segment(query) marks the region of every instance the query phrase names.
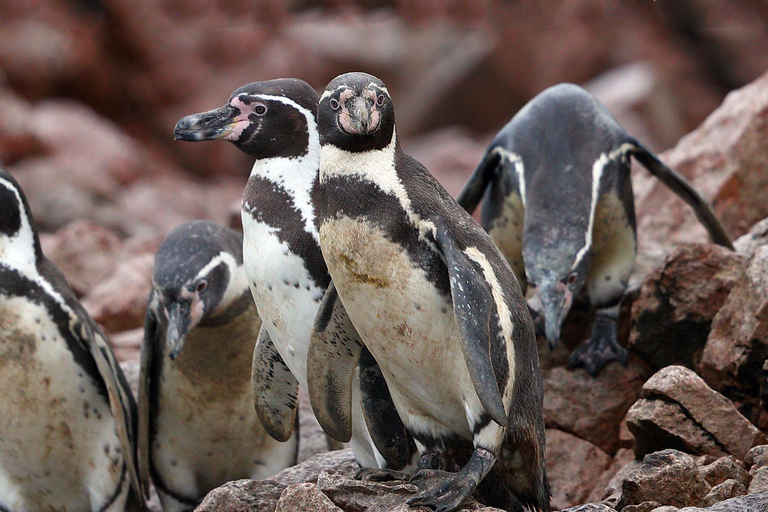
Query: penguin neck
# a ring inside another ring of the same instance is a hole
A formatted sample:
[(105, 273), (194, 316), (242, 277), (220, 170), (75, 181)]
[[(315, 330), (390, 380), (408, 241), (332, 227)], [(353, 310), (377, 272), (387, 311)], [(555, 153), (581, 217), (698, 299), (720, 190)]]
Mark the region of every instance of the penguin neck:
[[(324, 144), (320, 151), (320, 158), (322, 162), (319, 173), (319, 180), (321, 185), (335, 177), (351, 177), (371, 182), (379, 186), (383, 190), (389, 192), (403, 185), (396, 172), (396, 158), (399, 147), (397, 141), (396, 131), (393, 131), (392, 138), (389, 144), (383, 148), (359, 152), (348, 151), (331, 144)], [(375, 169), (375, 173), (369, 171)]]
[(28, 274), (38, 274), (37, 264), (38, 259), (41, 255), (39, 241), (26, 216), (22, 216), (22, 221), (21, 228), (12, 236), (0, 236), (0, 259), (6, 266), (20, 270)]
[[(212, 320), (225, 313), (236, 303), (240, 301), (244, 293), (248, 292), (248, 282), (244, 265), (238, 265), (229, 253), (223, 253), (219, 256), (225, 257), (229, 257), (224, 260), (229, 268), (229, 273), (230, 277), (226, 288), (223, 293), (222, 298), (215, 310), (210, 313), (206, 318)], [(250, 293), (248, 293), (249, 297), (250, 300)]]

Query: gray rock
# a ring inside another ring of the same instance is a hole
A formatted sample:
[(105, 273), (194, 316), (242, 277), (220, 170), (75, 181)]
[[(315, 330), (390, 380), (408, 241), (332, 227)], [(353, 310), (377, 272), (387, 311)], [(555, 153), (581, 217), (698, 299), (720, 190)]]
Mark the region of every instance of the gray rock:
[(759, 467), (768, 466), (768, 444), (766, 445), (761, 445), (753, 447), (748, 453), (745, 461), (748, 466), (750, 466), (750, 470), (755, 469)]
[(324, 494), (318, 489), (317, 485), (310, 483), (298, 483), (290, 486), (285, 489), (281, 495), (274, 512), (292, 512), (305, 510), (315, 512), (343, 512), (339, 507), (335, 506), (333, 502)]
[(628, 505), (622, 509), (622, 512), (650, 512), (660, 507), (662, 505), (655, 501), (646, 501), (636, 505)]
[(729, 479), (712, 487), (709, 493), (702, 499), (702, 504), (705, 508), (728, 499), (735, 497), (746, 495), (748, 491), (746, 487), (742, 482), (733, 479)]
[(684, 506), (698, 506), (711, 489), (700, 473), (692, 457), (685, 453), (675, 450), (668, 449), (645, 456), (642, 466), (630, 474), (622, 485), (620, 506), (635, 505), (648, 501), (656, 501), (663, 505)]
[(752, 474), (752, 479), (749, 486), (749, 493), (759, 493), (768, 492), (768, 467), (764, 466), (756, 469)]
[(561, 510), (561, 512), (615, 512), (615, 509), (601, 503), (589, 503), (580, 505)]
[(273, 512), (282, 493), (289, 486), (281, 483), (268, 480), (255, 481), (246, 479), (229, 482), (211, 491), (203, 500), (195, 512)]
[(738, 481), (744, 486), (748, 486), (751, 480), (751, 476), (745, 468), (743, 463), (731, 456), (720, 458), (710, 464), (700, 467), (699, 469), (702, 475), (709, 484), (714, 487), (730, 479)]

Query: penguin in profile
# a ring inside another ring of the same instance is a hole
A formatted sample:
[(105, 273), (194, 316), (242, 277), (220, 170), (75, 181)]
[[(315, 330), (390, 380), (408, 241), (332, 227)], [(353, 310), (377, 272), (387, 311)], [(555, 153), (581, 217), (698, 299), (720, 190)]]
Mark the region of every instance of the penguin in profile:
[(251, 383), (252, 358), (261, 323), (249, 290), (242, 259), (242, 235), (212, 222), (192, 221), (179, 226), (164, 239), (156, 252), (152, 289), (148, 300), (141, 360), (139, 403), (139, 447), (142, 480), (146, 483), (150, 475), (166, 512), (192, 511), (210, 490), (232, 480), (248, 478), (262, 479), (296, 463), (297, 437), (295, 431), (286, 442), (276, 441), (265, 432), (254, 410)]
[(408, 503), (447, 512), (458, 510), (475, 490), (479, 502), (509, 511), (550, 510), (545, 464), (542, 380), (533, 324), (515, 275), (485, 231), (450, 196), (421, 164), (403, 152), (396, 137), (394, 104), (383, 82), (364, 73), (348, 73), (331, 80), (321, 97), (317, 115), (321, 144), (319, 181), (314, 200), (322, 252), (333, 280), (318, 312), (307, 361), (310, 400), (320, 423), (329, 434), (343, 442), (350, 434), (350, 392), (353, 369), (365, 348), (378, 361), (398, 414), (422, 453), (419, 468), (409, 480), (421, 489)]
[(128, 384), (102, 333), (78, 301), (63, 275), (44, 255), (28, 203), (18, 183), (10, 173), (0, 169), (0, 382), (3, 388), (0, 394), (0, 510), (7, 512), (40, 512), (54, 510), (64, 512), (121, 511), (143, 509), (144, 503), (136, 462), (136, 405)]
[(621, 300), (634, 265), (637, 247), (634, 201), (630, 177), (631, 155), (692, 207), (714, 242), (733, 249), (730, 239), (708, 203), (684, 178), (667, 166), (617, 124), (606, 108), (582, 88), (572, 84), (561, 84), (546, 89), (524, 106), (496, 136), (479, 165), (457, 198), (457, 202), (471, 213), (483, 197), (482, 224), (507, 259), (524, 289), (527, 282), (541, 302), (545, 335), (551, 348), (558, 342), (562, 324), (575, 298), (584, 287), (596, 312), (590, 340), (573, 351), (569, 359), (569, 367), (584, 366), (591, 375), (597, 375), (607, 362), (616, 360), (626, 364), (628, 351), (618, 344), (616, 330)]
[[(306, 359), (314, 319), (330, 279), (320, 248), (312, 201), (318, 173), (320, 146), (315, 118), (318, 95), (307, 83), (296, 79), (277, 79), (248, 84), (237, 89), (230, 97), (226, 105), (214, 110), (184, 117), (175, 126), (175, 139), (184, 141), (227, 140), (255, 159), (242, 199), (243, 257), (248, 282), (263, 323), (254, 355), (253, 382), (257, 411), (267, 431), (278, 440), (290, 437), (296, 417), (298, 386), (307, 386)], [(402, 469), (411, 459), (413, 448), (388, 396), (386, 385), (374, 359), (365, 357), (356, 378), (353, 412), (353, 434), (349, 444), (362, 468)], [(372, 439), (366, 424), (371, 421), (388, 425), (387, 435)], [(369, 389), (368, 396), (378, 398), (361, 405), (359, 386)]]

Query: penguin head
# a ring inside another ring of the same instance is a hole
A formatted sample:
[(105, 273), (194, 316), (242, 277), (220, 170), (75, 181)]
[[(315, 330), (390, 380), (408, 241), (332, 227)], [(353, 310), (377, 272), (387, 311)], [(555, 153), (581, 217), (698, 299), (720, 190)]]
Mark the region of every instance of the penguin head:
[(203, 320), (219, 315), (248, 290), (242, 259), (242, 238), (238, 233), (208, 221), (193, 221), (180, 225), (163, 240), (156, 253), (153, 280), (153, 291), (167, 320), (166, 340), (171, 359), (175, 359), (182, 349), (185, 336)]
[(178, 121), (174, 130), (174, 139), (187, 141), (220, 140), (230, 141), (242, 151), (258, 159), (280, 157), (297, 157), (306, 153), (314, 128), (318, 95), (306, 82), (296, 79), (277, 79), (268, 81), (252, 83), (239, 88), (232, 94), (227, 104), (217, 109), (187, 116)]
[(330, 82), (321, 97), (318, 107), (318, 127), (322, 144), (330, 144), (349, 151), (358, 152), (385, 148), (390, 144), (395, 132), (395, 115), (393, 102), (383, 82), (374, 76), (365, 73), (355, 72), (341, 75)]
[(7, 171), (0, 169), (0, 261), (13, 266), (19, 267), (34, 268), (42, 257), (42, 252), (38, 236), (26, 197), (15, 178)]
[(551, 225), (548, 230), (549, 235), (536, 237), (536, 233), (526, 232), (526, 242), (523, 249), (526, 277), (530, 287), (534, 290), (540, 302), (545, 324), (545, 335), (551, 349), (559, 342), (561, 327), (576, 297), (584, 286), (588, 273), (590, 255), (589, 246), (584, 244), (584, 237), (569, 237), (567, 233), (560, 232)]

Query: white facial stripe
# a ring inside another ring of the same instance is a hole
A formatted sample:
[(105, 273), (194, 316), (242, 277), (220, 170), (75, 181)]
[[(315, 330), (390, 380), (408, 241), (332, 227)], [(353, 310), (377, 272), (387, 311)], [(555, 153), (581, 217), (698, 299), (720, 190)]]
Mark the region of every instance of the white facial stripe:
[[(349, 85), (344, 84), (332, 90), (325, 90), (320, 97), (320, 101), (323, 101), (325, 98), (329, 97), (339, 90), (349, 88)], [(387, 96), (391, 98), (387, 88), (383, 86), (379, 85), (372, 81), (368, 84), (367, 88), (375, 87), (386, 94)]]
[(593, 165), (592, 174), (592, 190), (588, 228), (585, 237), (585, 244), (578, 252), (571, 268), (571, 270), (575, 269), (584, 257), (590, 251), (592, 244), (592, 237), (600, 184), (605, 166), (610, 162), (622, 157), (634, 148), (633, 144), (625, 143), (609, 153), (602, 153)]
[(526, 205), (526, 186), (524, 168), (524, 164), (521, 156), (513, 152), (512, 152), (501, 146), (496, 146), (493, 151), (498, 154), (503, 161), (505, 160), (513, 165), (514, 170), (518, 180), (518, 188), (524, 209)]
[[(248, 285), (247, 280), (243, 266), (238, 264), (235, 258), (228, 252), (222, 251), (200, 270), (193, 280), (194, 282), (207, 276), (209, 272), (223, 262), (227, 267), (230, 275), (227, 287), (215, 311), (211, 312), (213, 316), (227, 308), (234, 300), (238, 299)], [(187, 289), (182, 288), (182, 295)]]

